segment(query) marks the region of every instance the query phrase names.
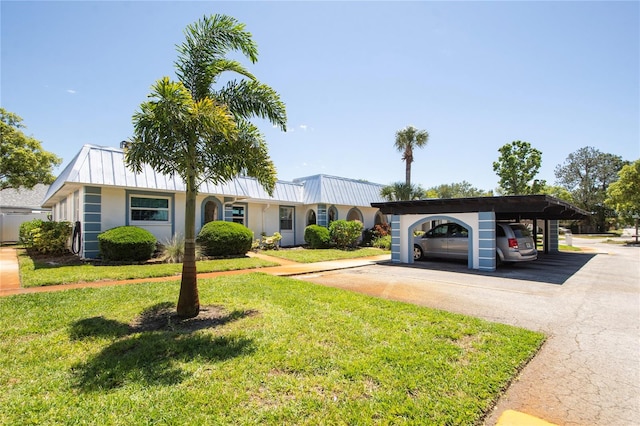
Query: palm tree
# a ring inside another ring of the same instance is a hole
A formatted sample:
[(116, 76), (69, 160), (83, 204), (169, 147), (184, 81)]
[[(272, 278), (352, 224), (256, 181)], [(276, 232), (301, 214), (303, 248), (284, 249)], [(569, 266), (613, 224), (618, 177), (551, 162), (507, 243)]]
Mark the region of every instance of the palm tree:
[(406, 201), (420, 199), (424, 196), (425, 190), (419, 185), (413, 185), (402, 182), (397, 182), (383, 187), (380, 192), (381, 197), (388, 201)]
[(411, 163), (414, 161), (413, 156), (413, 149), (417, 147), (422, 148), (427, 144), (429, 136), (428, 132), (425, 130), (419, 130), (412, 126), (407, 126), (407, 127), (396, 132), (395, 146), (397, 150), (403, 153), (402, 159), (406, 164), (406, 178), (405, 182), (409, 187), (411, 184)]
[[(255, 117), (264, 118), (286, 131), (286, 117), (285, 106), (272, 88), (261, 83), (238, 62), (224, 57), (230, 52), (240, 52), (254, 64), (257, 60), (257, 47), (243, 24), (224, 14), (205, 17), (185, 29), (185, 42), (178, 47), (179, 56), (176, 65), (179, 82), (170, 81), (166, 76), (153, 86), (149, 101), (143, 103), (133, 117), (134, 135), (126, 150), (125, 161), (129, 167), (139, 173), (145, 163), (160, 173), (180, 176), (186, 184), (185, 225), (185, 250), (177, 312), (180, 317), (196, 317), (200, 311), (195, 260), (195, 226), (197, 189), (202, 182), (222, 183), (242, 174), (256, 178), (269, 194), (273, 193), (276, 180), (275, 166), (271, 160), (262, 134), (249, 120)], [(221, 75), (227, 71), (239, 74), (243, 79), (230, 81), (220, 88), (215, 87)]]

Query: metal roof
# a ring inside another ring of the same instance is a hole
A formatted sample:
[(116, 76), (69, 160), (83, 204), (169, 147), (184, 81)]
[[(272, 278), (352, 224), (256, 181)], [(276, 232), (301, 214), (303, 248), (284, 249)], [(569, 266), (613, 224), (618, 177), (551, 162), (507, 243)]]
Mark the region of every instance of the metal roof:
[(368, 206), (373, 202), (382, 202), (383, 198), (381, 197), (380, 192), (384, 185), (358, 180), (321, 174), (307, 177), (294, 179), (293, 182), (304, 185), (304, 204), (325, 204), (348, 205)]
[[(380, 192), (382, 185), (350, 179), (324, 175), (318, 175), (297, 179), (292, 182), (278, 181), (272, 197), (268, 194), (255, 178), (241, 176), (223, 184), (201, 183), (198, 193), (222, 196), (243, 198), (265, 202), (276, 202), (280, 204), (333, 204), (357, 206), (370, 206), (371, 202), (381, 201)], [(172, 192), (184, 192), (186, 187), (182, 179), (178, 176), (173, 177), (155, 172), (150, 166), (144, 166), (141, 173), (134, 173), (124, 165), (124, 151), (119, 148), (85, 145), (66, 167), (50, 187), (43, 202), (43, 206), (51, 206), (61, 197), (80, 185), (106, 186)]]
[(494, 211), (497, 220), (543, 219), (572, 220), (579, 220), (589, 217), (590, 213), (559, 199), (546, 195), (525, 195), (517, 196), (481, 197), (445, 199), (432, 199), (424, 200), (371, 203), (371, 207), (377, 207), (385, 214), (420, 214), (447, 213), (482, 212)]

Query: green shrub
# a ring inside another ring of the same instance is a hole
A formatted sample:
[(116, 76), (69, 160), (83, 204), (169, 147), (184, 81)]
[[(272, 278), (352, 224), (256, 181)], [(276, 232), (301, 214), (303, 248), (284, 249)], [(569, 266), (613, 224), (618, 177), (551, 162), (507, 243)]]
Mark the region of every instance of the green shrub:
[(325, 227), (318, 225), (310, 225), (305, 228), (304, 237), (305, 242), (313, 249), (325, 248), (329, 247), (330, 243), (330, 237), (329, 230)]
[(359, 239), (362, 236), (363, 226), (362, 222), (356, 220), (352, 221), (340, 220), (336, 220), (330, 224), (329, 231), (332, 242), (340, 249), (352, 248), (356, 246)]
[(391, 235), (386, 235), (379, 237), (375, 238), (372, 242), (372, 247), (374, 247), (386, 250), (390, 250), (391, 248)]
[(252, 231), (243, 225), (238, 223), (222, 221), (212, 221), (203, 226), (197, 238), (197, 242), (201, 245), (205, 254), (209, 256), (224, 256), (243, 255), (250, 251), (252, 247), (253, 235)]
[(99, 247), (102, 259), (112, 261), (144, 261), (151, 258), (156, 248), (157, 241), (154, 235), (148, 231), (138, 227), (132, 226), (122, 226), (113, 228), (98, 235)]
[(44, 221), (40, 219), (35, 219), (31, 221), (22, 223), (19, 229), (19, 237), (20, 241), (27, 249), (36, 251), (45, 254), (57, 254), (67, 252), (67, 244), (72, 232), (71, 222), (60, 222)]
[(372, 228), (366, 229), (363, 234), (362, 245), (365, 246), (374, 246), (375, 241), (382, 237), (386, 237), (390, 232), (390, 225), (386, 224), (377, 224)]

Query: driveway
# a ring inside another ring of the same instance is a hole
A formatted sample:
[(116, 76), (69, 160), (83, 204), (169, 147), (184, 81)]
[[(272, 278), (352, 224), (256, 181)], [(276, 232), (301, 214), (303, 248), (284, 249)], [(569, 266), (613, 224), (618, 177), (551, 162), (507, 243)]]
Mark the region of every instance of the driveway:
[(307, 275), (298, 278), (311, 282), (417, 304), (544, 332), (549, 338), (539, 353), (525, 368), (486, 420), (486, 425), (494, 425), (501, 413), (508, 409), (517, 410), (559, 425), (637, 425), (640, 418), (640, 248), (601, 243), (597, 241), (574, 238), (574, 245), (591, 248), (591, 252), (586, 254), (561, 253), (557, 255), (544, 255), (535, 263), (501, 268), (494, 273), (483, 273), (466, 270), (466, 265), (448, 262), (419, 262), (410, 267), (385, 263), (353, 269)]

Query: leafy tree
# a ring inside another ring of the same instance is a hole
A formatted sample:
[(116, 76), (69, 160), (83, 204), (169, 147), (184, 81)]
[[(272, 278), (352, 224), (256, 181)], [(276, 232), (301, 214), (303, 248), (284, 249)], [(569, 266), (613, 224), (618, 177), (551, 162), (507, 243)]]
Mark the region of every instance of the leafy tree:
[(380, 194), (386, 201), (404, 201), (420, 199), (424, 196), (424, 189), (419, 185), (412, 185), (401, 182), (397, 182), (381, 188)]
[(406, 128), (396, 132), (395, 141), (395, 146), (397, 150), (403, 153), (402, 159), (406, 164), (406, 177), (405, 182), (407, 186), (411, 186), (411, 164), (414, 160), (413, 153), (414, 148), (422, 148), (427, 144), (429, 136), (428, 132), (425, 130), (419, 130), (412, 126), (407, 126)]
[(486, 191), (473, 187), (472, 184), (466, 181), (463, 181), (459, 183), (443, 184), (430, 188), (426, 190), (426, 196), (429, 198), (457, 198), (474, 197), (493, 196), (493, 191)]
[(500, 194), (509, 195), (525, 195), (538, 193), (545, 184), (545, 181), (534, 180), (540, 168), (542, 159), (542, 152), (534, 148), (527, 142), (517, 140), (505, 145), (498, 149), (500, 153), (499, 160), (493, 163), (493, 169), (499, 177)]
[(600, 232), (606, 230), (606, 217), (613, 215), (613, 211), (604, 204), (608, 187), (618, 179), (618, 172), (627, 163), (619, 156), (602, 152), (592, 147), (583, 147), (568, 156), (563, 164), (555, 167), (556, 182), (570, 192), (576, 205), (588, 211), (595, 213), (590, 220)]
[[(223, 15), (213, 15), (188, 26), (185, 32), (185, 42), (178, 47), (179, 56), (175, 64), (179, 81), (175, 82), (166, 77), (154, 83), (149, 101), (143, 103), (133, 117), (134, 135), (127, 149), (125, 159), (129, 167), (139, 172), (145, 163), (160, 173), (180, 176), (186, 184), (185, 227), (185, 249), (180, 292), (177, 308), (180, 317), (196, 317), (200, 309), (197, 285), (195, 254), (195, 222), (197, 189), (202, 182), (222, 183), (242, 174), (256, 178), (269, 194), (273, 193), (276, 180), (276, 170), (269, 156), (263, 135), (249, 120), (255, 117), (263, 118), (286, 131), (286, 117), (285, 106), (273, 88), (261, 83), (238, 62), (227, 58), (226, 54), (239, 52), (253, 63), (257, 62), (257, 46), (243, 24), (231, 17)], [(219, 88), (217, 83), (228, 71), (241, 76), (240, 80), (231, 80)]]
[(575, 203), (572, 195), (566, 188), (559, 186), (544, 185), (544, 187), (540, 189), (540, 194), (552, 196), (558, 199), (565, 201), (569, 203)]
[(22, 124), (22, 118), (0, 107), (0, 189), (24, 187), (31, 190), (37, 183), (51, 184), (55, 179), (52, 173), (53, 167), (58, 166), (62, 160), (54, 154), (44, 150), (40, 142), (34, 138), (25, 135), (21, 129), (25, 128)]
[(607, 190), (607, 197), (604, 203), (615, 209), (626, 222), (632, 222), (633, 216), (640, 214), (640, 159), (632, 163), (622, 167), (618, 174), (619, 178), (617, 181), (610, 184)]

